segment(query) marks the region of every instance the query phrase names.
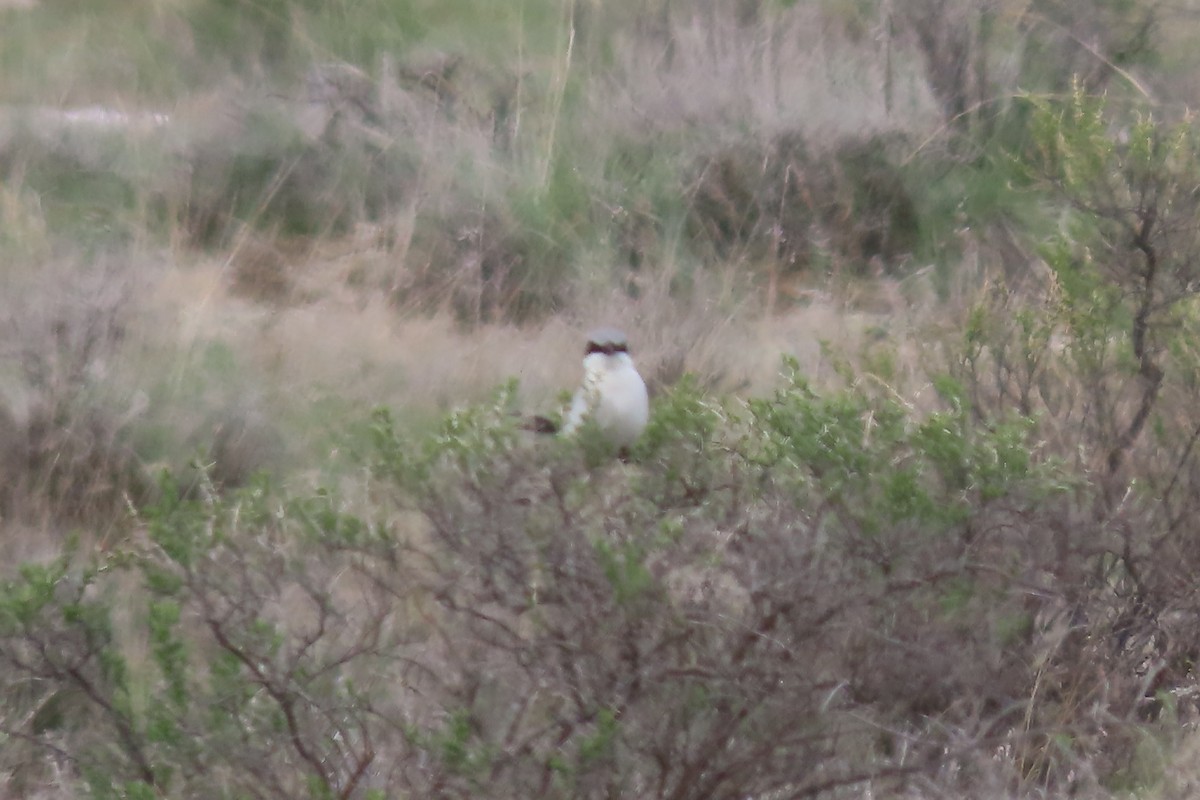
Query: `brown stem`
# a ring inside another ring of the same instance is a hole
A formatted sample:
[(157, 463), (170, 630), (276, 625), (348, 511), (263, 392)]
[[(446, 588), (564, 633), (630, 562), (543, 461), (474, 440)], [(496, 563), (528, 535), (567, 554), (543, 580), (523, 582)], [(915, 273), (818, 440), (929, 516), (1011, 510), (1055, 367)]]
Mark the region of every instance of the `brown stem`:
[(333, 792), (329, 776), (319, 757), (308, 749), (302, 738), (300, 725), (295, 713), (295, 697), (281, 689), (266, 675), (253, 658), (230, 640), (218, 620), (210, 618), (207, 622), (209, 628), (218, 644), (245, 666), (282, 711), (292, 745), (297, 754), (312, 770), (326, 791)]
[(1144, 255), (1145, 267), (1140, 303), (1134, 319), (1131, 333), (1133, 350), (1138, 362), (1138, 374), (1142, 381), (1142, 396), (1135, 414), (1109, 453), (1107, 463), (1109, 476), (1114, 475), (1119, 469), (1127, 452), (1140, 434), (1154, 407), (1164, 376), (1163, 370), (1154, 360), (1147, 341), (1154, 302), (1154, 285), (1159, 265), (1156, 251), (1150, 239), (1156, 216), (1153, 212), (1147, 212), (1143, 217), (1134, 237), (1134, 245)]

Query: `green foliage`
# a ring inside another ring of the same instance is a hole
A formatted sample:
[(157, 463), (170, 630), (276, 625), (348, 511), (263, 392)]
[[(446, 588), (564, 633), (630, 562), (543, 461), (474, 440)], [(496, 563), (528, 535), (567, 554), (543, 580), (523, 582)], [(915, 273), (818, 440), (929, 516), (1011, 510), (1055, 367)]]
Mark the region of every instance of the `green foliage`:
[[(444, 418), (439, 430), (420, 445), (414, 468), (417, 475), (430, 475), (440, 466), (450, 465), (472, 480), (487, 482), (492, 478), (486, 462), (492, 458), (502, 457), (514, 450), (519, 434), (513, 414), (517, 385), (515, 379), (496, 391), (490, 403), (470, 408), (453, 411)], [(392, 446), (401, 443), (393, 440)]]
[(850, 522), (872, 532), (910, 524), (928, 532), (950, 530), (965, 523), (987, 501), (1013, 496), (1014, 491), (1047, 478), (1032, 467), (1028, 446), (1032, 429), (1025, 420), (996, 424), (989, 430), (975, 424), (961, 386), (946, 376), (935, 382), (949, 408), (917, 421), (910, 419), (908, 410), (893, 397), (866, 392), (862, 386), (823, 397), (812, 391), (794, 361), (786, 364), (792, 383), (773, 398), (750, 401), (754, 423), (762, 429), (762, 440), (753, 444), (753, 460), (776, 475), (795, 473), (800, 492), (816, 492)]
[(209, 246), (226, 240), (235, 224), (244, 224), (292, 237), (342, 234), (359, 221), (377, 220), (398, 208), (413, 180), (415, 165), (407, 149), (399, 145), (384, 150), (362, 138), (351, 136), (313, 141), (286, 109), (269, 107), (246, 115), (235, 136), (222, 135), (198, 142), (189, 156), (197, 166), (182, 198), (171, 196), (172, 189), (166, 189), (168, 203), (183, 210), (180, 222), (196, 243)]
[(451, 773), (477, 779), (482, 778), (488, 767), (489, 758), (484, 749), (475, 739), (472, 722), (468, 713), (461, 711), (450, 713), (443, 730), (432, 735), (426, 744), (441, 756), (443, 762)]
[(706, 396), (693, 376), (685, 375), (681, 381), (672, 387), (672, 391), (655, 404), (651, 418), (638, 444), (639, 452), (643, 457), (660, 457), (685, 453), (703, 453), (710, 448), (725, 421), (725, 410), (710, 397)]
[(32, 130), (20, 130), (0, 147), (0, 174), (39, 197), (39, 213), (44, 223), (54, 234), (89, 249), (101, 249), (127, 243), (147, 227), (161, 222), (139, 207), (140, 191), (153, 158), (152, 154), (140, 152), (119, 136), (102, 131), (85, 136), (62, 134), (59, 142), (46, 141), (35, 136)]
[(178, 603), (170, 601), (150, 602), (148, 624), (152, 650), (158, 667), (167, 683), (166, 694), (167, 698), (178, 710), (186, 708), (188, 697), (186, 678), (187, 653), (185, 644), (178, 636), (177, 629), (181, 612)]
[(1061, 326), (1074, 367), (1094, 399), (1097, 412), (1087, 423), (1089, 443), (1105, 456), (1107, 472), (1116, 473), (1145, 428), (1163, 392), (1173, 381), (1174, 373), (1191, 374), (1188, 360), (1174, 358), (1195, 335), (1191, 310), (1200, 275), (1200, 228), (1195, 222), (1200, 206), (1194, 187), (1200, 182), (1200, 140), (1190, 122), (1162, 123), (1146, 110), (1121, 115), (1077, 86), (1070, 100), (1059, 104), (1037, 99), (1033, 125), (1038, 152), (1030, 169), (1040, 182), (1054, 189), (1066, 205), (1060, 231), (1042, 250), (1056, 280), (1057, 324)]
[[(206, 550), (212, 533), (202, 500), (184, 498), (173, 476), (165, 472), (160, 482), (160, 494), (157, 502), (147, 507), (150, 537), (161, 549), (168, 559), (186, 569), (193, 567), (200, 554)], [(178, 578), (169, 574), (165, 575), (157, 571), (153, 573), (153, 587), (164, 594), (178, 589)]]
[[(98, 568), (79, 569), (70, 559), (32, 567), (0, 587), (0, 656), (49, 692), (73, 694), (48, 728), (22, 730), (34, 742), (66, 742), (96, 796), (199, 791), (237, 797), (271, 778), (269, 796), (337, 797), (352, 792), (517, 796), (602, 797), (661, 782), (690, 797), (767, 792), (771, 786), (798, 786), (848, 754), (887, 766), (895, 751), (840, 743), (850, 720), (901, 728), (939, 754), (976, 713), (955, 702), (962, 694), (1030, 698), (1071, 651), (1046, 643), (1027, 586), (1063, 551), (1079, 546), (1061, 525), (1071, 514), (1060, 467), (1047, 457), (1031, 419), (984, 416), (966, 382), (936, 378), (939, 406), (920, 413), (844, 366), (845, 390), (817, 391), (791, 361), (776, 393), (739, 406), (708, 396), (689, 380), (657, 399), (652, 421), (629, 463), (589, 456), (586, 442), (570, 438), (532, 442), (514, 424), (512, 384), (485, 404), (455, 411), (424, 435), (402, 434), (387, 411), (375, 413), (365, 492), (284, 490), (262, 480), (237, 492), (184, 495), (165, 477), (157, 501), (138, 510), (144, 538)], [(1067, 700), (1038, 696), (1036, 720), (1073, 719)], [(1002, 725), (1005, 736), (1032, 748), (1022, 714)], [(16, 694), (11, 707), (21, 720), (46, 699)], [(986, 341), (990, 323), (977, 314), (967, 341)], [(129, 604), (141, 611), (115, 624), (115, 610)], [(955, 659), (932, 658), (952, 641)]]
[(578, 760), (581, 767), (586, 768), (590, 766), (595, 762), (608, 759), (613, 755), (614, 744), (618, 731), (619, 725), (615, 712), (611, 709), (606, 708), (600, 710), (597, 715), (595, 731), (590, 737), (583, 738), (579, 744), (579, 755)]
[(654, 585), (653, 579), (646, 566), (646, 554), (643, 543), (633, 541), (617, 548), (601, 539), (594, 543), (600, 565), (613, 590), (613, 597), (616, 603), (621, 604), (635, 602), (641, 594), (651, 589)]
[[(1147, 111), (1126, 119), (1111, 118), (1103, 101), (1077, 89), (1070, 102), (1059, 105), (1037, 100), (1034, 128), (1039, 149), (1037, 167), (1043, 179), (1063, 193), (1071, 212), (1065, 232), (1054, 241), (1048, 260), (1058, 275), (1066, 304), (1075, 311), (1099, 310), (1104, 317), (1118, 304), (1132, 320), (1148, 299), (1166, 322), (1195, 279), (1194, 255), (1199, 234), (1182, 222), (1190, 220), (1197, 204), (1192, 191), (1200, 172), (1195, 162), (1200, 143), (1190, 123), (1160, 123)], [(1114, 132), (1114, 124), (1125, 128)]]
[(184, 14), (199, 52), (209, 58), (218, 57), (229, 60), (238, 70), (247, 71), (263, 66), (276, 70), (285, 64), (290, 52), (295, 21), (295, 13), (310, 4), (297, 0), (204, 0), (191, 4)]
[(681, 178), (687, 188), (687, 228), (695, 242), (692, 250), (701, 261), (725, 260), (791, 275), (816, 272), (815, 267), (828, 265), (835, 272), (861, 276), (868, 272), (870, 262), (877, 261), (890, 271), (916, 252), (925, 224), (918, 211), (918, 199), (899, 160), (907, 144), (901, 136), (847, 136), (825, 146), (789, 129), (765, 142), (756, 136), (715, 151), (703, 152)]

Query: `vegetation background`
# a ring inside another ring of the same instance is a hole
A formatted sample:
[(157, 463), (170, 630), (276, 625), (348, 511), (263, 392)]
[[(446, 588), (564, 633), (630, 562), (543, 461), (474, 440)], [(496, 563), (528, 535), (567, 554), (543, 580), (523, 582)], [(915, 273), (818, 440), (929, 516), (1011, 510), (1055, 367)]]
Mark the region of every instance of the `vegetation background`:
[[(1195, 729), (1200, 649), (1200, 428), (1193, 416), (1200, 387), (1200, 139), (1190, 114), (1200, 91), (1200, 6), (1191, 0), (100, 0), (0, 1), (0, 717), (0, 797), (1190, 798), (1200, 786)], [(654, 395), (654, 419), (629, 463), (616, 462), (598, 440), (534, 442), (519, 430), (519, 412), (552, 408), (578, 376), (581, 334), (599, 322), (623, 326)]]

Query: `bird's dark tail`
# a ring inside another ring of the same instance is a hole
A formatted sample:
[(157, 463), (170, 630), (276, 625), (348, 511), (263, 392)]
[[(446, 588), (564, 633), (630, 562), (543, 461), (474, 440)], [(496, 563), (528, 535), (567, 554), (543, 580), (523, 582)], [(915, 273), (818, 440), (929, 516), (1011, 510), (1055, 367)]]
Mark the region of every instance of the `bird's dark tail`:
[(560, 428), (559, 423), (545, 416), (536, 415), (527, 418), (522, 421), (521, 428), (527, 430), (540, 434), (555, 434), (559, 432)]

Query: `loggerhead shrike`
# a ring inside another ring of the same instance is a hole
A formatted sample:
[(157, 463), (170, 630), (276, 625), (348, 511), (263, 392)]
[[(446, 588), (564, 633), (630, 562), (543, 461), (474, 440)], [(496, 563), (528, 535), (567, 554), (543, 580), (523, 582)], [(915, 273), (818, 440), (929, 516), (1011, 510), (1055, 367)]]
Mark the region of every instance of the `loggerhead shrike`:
[[(592, 420), (614, 446), (623, 450), (633, 443), (646, 427), (649, 417), (649, 406), (647, 389), (629, 354), (625, 334), (616, 328), (606, 327), (590, 332), (583, 362), (585, 374), (582, 384), (575, 394), (560, 431), (568, 435), (576, 432), (585, 421)], [(535, 419), (535, 430), (551, 433), (557, 428), (550, 421), (540, 417)]]

